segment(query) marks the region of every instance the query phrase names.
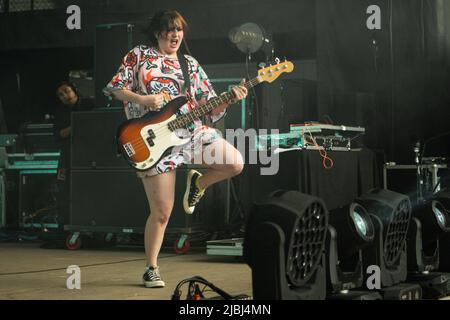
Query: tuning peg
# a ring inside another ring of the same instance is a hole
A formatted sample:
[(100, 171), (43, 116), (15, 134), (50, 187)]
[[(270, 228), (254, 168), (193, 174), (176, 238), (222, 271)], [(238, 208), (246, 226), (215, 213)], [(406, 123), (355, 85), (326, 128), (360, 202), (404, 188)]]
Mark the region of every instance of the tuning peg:
[(279, 64), (280, 63), (280, 59), (277, 57), (275, 60), (276, 64)]
[(261, 63), (260, 62), (258, 66), (260, 67), (258, 68), (262, 68), (266, 67), (266, 63), (262, 62)]

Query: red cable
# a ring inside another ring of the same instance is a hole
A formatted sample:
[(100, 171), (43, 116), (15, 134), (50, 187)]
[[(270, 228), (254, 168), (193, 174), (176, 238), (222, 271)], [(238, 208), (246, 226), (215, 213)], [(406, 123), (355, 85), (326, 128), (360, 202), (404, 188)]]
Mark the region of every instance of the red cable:
[[(318, 148), (319, 153), (322, 158), (322, 163), (324, 168), (328, 170), (332, 169), (334, 166), (334, 162), (332, 158), (328, 155), (327, 151), (323, 147), (319, 146), (312, 134), (310, 132), (310, 138), (315, 147)], [(328, 162), (329, 164), (326, 163)]]

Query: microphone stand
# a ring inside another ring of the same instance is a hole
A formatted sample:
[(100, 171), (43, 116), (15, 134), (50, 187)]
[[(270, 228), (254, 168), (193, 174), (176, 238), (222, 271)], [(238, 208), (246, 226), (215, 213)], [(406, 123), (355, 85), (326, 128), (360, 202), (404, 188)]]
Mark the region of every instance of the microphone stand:
[(422, 163), (420, 155), (420, 149), (421, 145), (419, 140), (415, 145), (413, 151), (414, 149), (415, 157), (415, 163), (417, 168), (416, 172), (417, 186), (417, 202), (418, 204), (424, 201), (423, 192), (423, 186), (422, 167)]
[[(421, 152), (420, 151), (420, 142), (417, 142), (414, 150), (415, 152), (418, 145), (419, 151), (419, 155), (416, 154), (416, 162), (420, 163), (417, 165), (418, 169), (418, 174), (421, 173), (422, 166), (423, 162), (423, 159), (427, 145), (431, 142), (450, 135), (450, 131), (447, 131), (431, 138), (425, 141), (423, 144)], [(417, 185), (420, 187), (420, 191), (421, 195), (420, 196), (423, 201), (423, 197), (422, 188), (423, 180), (421, 179), (417, 181), (421, 183)], [(418, 179), (422, 177), (418, 176)], [(436, 188), (436, 186), (433, 187)]]

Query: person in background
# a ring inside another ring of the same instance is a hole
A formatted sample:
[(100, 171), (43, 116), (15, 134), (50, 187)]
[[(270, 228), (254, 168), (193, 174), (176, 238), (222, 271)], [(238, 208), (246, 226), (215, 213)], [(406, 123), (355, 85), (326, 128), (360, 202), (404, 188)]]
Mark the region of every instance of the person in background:
[(91, 110), (94, 106), (94, 101), (90, 98), (82, 98), (79, 94), (75, 85), (69, 82), (65, 81), (59, 84), (56, 88), (56, 94), (59, 103), (55, 111), (54, 128), (54, 134), (58, 145), (60, 149), (60, 156), (58, 165), (57, 176), (58, 194), (57, 198), (58, 218), (58, 222), (61, 224), (67, 223), (69, 218), (70, 198), (70, 183), (71, 151), (71, 135), (72, 131), (71, 120), (71, 116), (72, 112), (81, 111), (86, 111)]

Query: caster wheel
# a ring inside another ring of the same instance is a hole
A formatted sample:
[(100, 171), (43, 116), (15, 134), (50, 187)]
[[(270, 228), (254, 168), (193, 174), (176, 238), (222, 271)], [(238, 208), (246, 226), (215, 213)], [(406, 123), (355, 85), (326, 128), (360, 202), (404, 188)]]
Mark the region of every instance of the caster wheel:
[(187, 253), (190, 247), (190, 243), (188, 239), (187, 241), (187, 237), (183, 237), (183, 236), (174, 242), (174, 251), (178, 254), (183, 254)]
[(112, 233), (95, 233), (92, 238), (91, 245), (95, 247), (103, 248), (107, 248), (112, 247), (116, 245), (116, 238), (114, 234)]
[(117, 242), (117, 237), (112, 233), (106, 233), (108, 234), (104, 235), (104, 245), (107, 247), (112, 247), (116, 246)]
[(80, 233), (74, 232), (76, 233), (69, 233), (67, 237), (65, 243), (66, 248), (70, 250), (77, 250), (81, 248), (81, 244), (82, 244)]

